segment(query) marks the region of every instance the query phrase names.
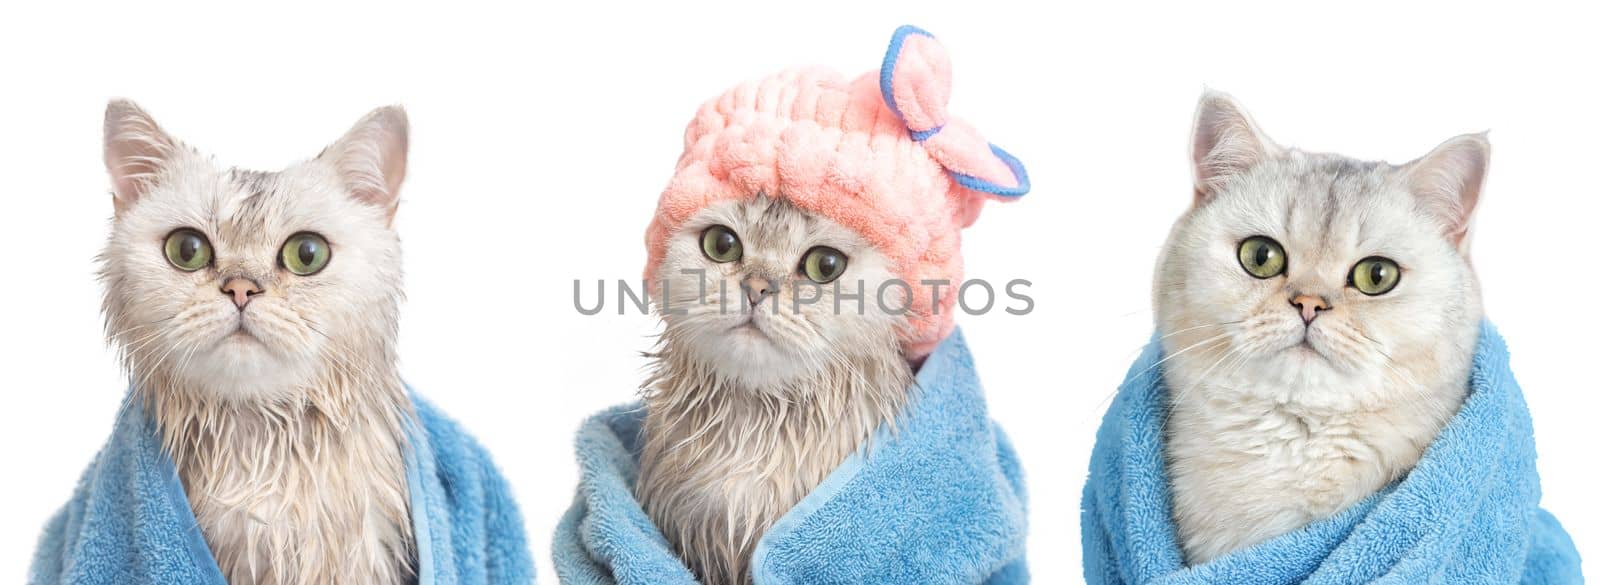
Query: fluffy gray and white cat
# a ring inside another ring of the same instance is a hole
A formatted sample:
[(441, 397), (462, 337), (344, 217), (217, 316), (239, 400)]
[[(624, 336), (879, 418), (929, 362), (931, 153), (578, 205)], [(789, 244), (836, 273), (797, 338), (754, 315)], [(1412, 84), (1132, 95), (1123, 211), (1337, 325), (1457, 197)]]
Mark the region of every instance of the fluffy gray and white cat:
[(397, 312), (402, 293), (399, 241), (391, 225), (406, 164), (408, 122), (399, 107), (378, 108), (315, 158), (269, 173), (222, 167), (164, 133), (150, 116), (129, 101), (112, 101), (105, 119), (105, 162), (113, 180), (115, 216), (101, 263), (107, 331), (134, 379), (134, 394), (157, 424), (211, 551), (230, 583), (398, 583), (411, 575), (412, 542), (402, 451), (402, 423), (412, 412), (395, 367)]
[(1482, 309), (1477, 281), (1468, 257), (1469, 226), (1483, 186), (1490, 148), (1483, 134), (1454, 137), (1418, 159), (1399, 166), (1280, 147), (1263, 134), (1239, 104), (1224, 94), (1208, 92), (1200, 101), (1193, 131), (1194, 204), (1173, 228), (1158, 267), (1153, 295), (1167, 357), (1164, 374), (1170, 396), (1166, 454), (1180, 541), (1191, 565), (1291, 531), (1342, 509), (1406, 474), (1463, 400)]
[[(899, 299), (880, 304), (847, 302), (835, 312), (835, 295), (873, 295), (881, 283), (894, 279), (887, 259), (851, 230), (778, 199), (759, 197), (713, 205), (692, 218), (671, 240), (656, 279), (666, 296), (656, 306), (666, 325), (645, 391), (647, 414), (637, 493), (646, 511), (701, 580), (711, 585), (750, 583), (749, 558), (764, 531), (807, 494), (907, 401), (912, 372), (897, 338), (904, 319), (882, 309), (901, 306)], [(809, 305), (794, 302), (800, 286), (803, 299), (821, 298)]]

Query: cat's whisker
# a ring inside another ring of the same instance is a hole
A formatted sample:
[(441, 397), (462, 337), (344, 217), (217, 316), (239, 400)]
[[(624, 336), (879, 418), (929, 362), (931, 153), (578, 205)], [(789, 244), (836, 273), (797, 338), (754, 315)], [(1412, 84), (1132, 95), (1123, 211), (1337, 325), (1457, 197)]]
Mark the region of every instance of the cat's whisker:
[(123, 346), (123, 351), (130, 354), (135, 353), (144, 348), (146, 344), (152, 340), (166, 336), (168, 332), (162, 329), (157, 329)]
[(1162, 335), (1157, 341), (1163, 341), (1174, 336), (1190, 331), (1209, 328), (1231, 326), (1244, 323), (1244, 320), (1232, 320), (1198, 325), (1182, 328)]
[(1222, 333), (1192, 344), (1166, 355), (1155, 363), (1129, 378), (1135, 380), (1158, 368), (1167, 362), (1192, 350), (1227, 338), (1232, 334), (1228, 333)]
[(146, 384), (150, 381), (150, 377), (159, 372), (162, 365), (168, 357), (181, 346), (179, 344), (175, 344), (168, 347), (153, 364), (145, 368), (145, 373), (134, 386), (136, 390), (146, 387)]
[(1398, 368), (1396, 361), (1383, 347), (1383, 345), (1359, 329), (1351, 328), (1351, 331), (1365, 340), (1370, 343), (1370, 348), (1379, 354), (1384, 358), (1383, 364), (1409, 387), (1417, 389), (1421, 392), (1422, 386), (1413, 377)]
[[(1192, 344), (1164, 357), (1156, 363), (1129, 377), (1129, 381), (1138, 380), (1174, 357), (1182, 353), (1213, 342), (1228, 335), (1224, 333)], [(1101, 398), (1079, 424), (1091, 424), (1096, 418), (1116, 396), (1120, 390), (1120, 386), (1104, 394)], [(1208, 327), (1236, 324), (1238, 322), (1226, 322), (1180, 330), (1172, 334), (1164, 335), (1158, 340), (1146, 343), (1140, 348), (1147, 348), (1151, 345), (1183, 331), (1198, 329)]]
[[(1178, 390), (1177, 394), (1168, 397), (1169, 404), (1181, 403), (1192, 392), (1201, 387), (1206, 380), (1218, 366), (1233, 359), (1238, 357), (1238, 363), (1243, 363), (1247, 358), (1249, 350), (1246, 346), (1236, 345), (1230, 347), (1199, 375), (1193, 382)], [(1173, 409), (1169, 407), (1164, 412), (1159, 426), (1164, 429), (1172, 416)], [(1200, 357), (1208, 354), (1223, 346), (1213, 346), (1195, 357)], [(1167, 392), (1171, 393), (1173, 389), (1169, 387)]]

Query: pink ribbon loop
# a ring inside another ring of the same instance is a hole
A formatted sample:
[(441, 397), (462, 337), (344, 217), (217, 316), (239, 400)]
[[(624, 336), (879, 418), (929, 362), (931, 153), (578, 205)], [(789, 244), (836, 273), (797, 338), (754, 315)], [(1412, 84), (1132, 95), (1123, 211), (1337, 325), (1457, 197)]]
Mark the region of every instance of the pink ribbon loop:
[[(920, 143), (933, 159), (941, 165), (956, 183), (969, 190), (1003, 200), (1014, 199), (1028, 192), (1030, 187), (1025, 168), (1019, 160), (985, 140), (972, 125), (950, 116), (947, 111), (951, 84), (951, 67), (947, 52), (931, 34), (908, 24), (896, 30), (892, 38), (880, 72), (880, 89), (886, 104), (906, 126), (912, 139)], [(970, 205), (968, 224), (976, 218), (977, 205)]]

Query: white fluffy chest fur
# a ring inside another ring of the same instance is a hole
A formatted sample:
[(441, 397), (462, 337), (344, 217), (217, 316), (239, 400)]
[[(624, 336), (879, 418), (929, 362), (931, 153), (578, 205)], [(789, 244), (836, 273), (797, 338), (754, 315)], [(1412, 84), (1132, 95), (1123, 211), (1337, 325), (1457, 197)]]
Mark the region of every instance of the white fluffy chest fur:
[[(1166, 441), (1175, 520), (1190, 564), (1200, 564), (1228, 552), (1281, 535), (1343, 509), (1404, 475), (1418, 460), (1430, 441), (1447, 421), (1465, 390), (1465, 379), (1444, 381), (1432, 389), (1417, 388), (1413, 397), (1390, 404), (1340, 404), (1336, 401), (1297, 401), (1295, 396), (1349, 396), (1350, 389), (1333, 379), (1305, 381), (1298, 387), (1260, 387), (1262, 376), (1246, 368), (1240, 373), (1203, 382), (1184, 391), (1174, 390)], [(1170, 376), (1177, 380), (1194, 379), (1191, 372)], [(1374, 393), (1399, 397), (1403, 389)]]

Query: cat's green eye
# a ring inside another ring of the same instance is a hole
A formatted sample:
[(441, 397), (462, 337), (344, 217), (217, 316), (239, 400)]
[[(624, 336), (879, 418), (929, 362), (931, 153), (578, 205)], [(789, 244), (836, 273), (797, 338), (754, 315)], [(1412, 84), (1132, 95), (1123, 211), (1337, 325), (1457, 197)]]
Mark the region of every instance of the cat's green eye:
[(164, 251), (167, 258), (172, 265), (181, 270), (188, 272), (196, 271), (210, 264), (213, 254), (212, 248), (206, 237), (193, 229), (183, 228), (174, 231), (167, 236), (164, 245)]
[(730, 229), (724, 226), (716, 225), (704, 231), (701, 238), (702, 250), (707, 257), (715, 262), (722, 263), (737, 261), (742, 258), (742, 246), (736, 234)]
[(1241, 266), (1251, 275), (1259, 279), (1266, 279), (1275, 277), (1284, 273), (1287, 263), (1286, 255), (1280, 244), (1273, 239), (1263, 236), (1253, 236), (1246, 239), (1239, 245), (1238, 256)]
[(1397, 263), (1387, 258), (1372, 256), (1359, 261), (1351, 270), (1348, 280), (1350, 285), (1366, 295), (1373, 296), (1382, 295), (1394, 289), (1400, 280), (1401, 270)]
[(322, 236), (308, 232), (301, 232), (290, 237), (281, 248), (280, 260), (283, 267), (295, 275), (306, 276), (317, 273), (327, 265), (331, 257), (331, 250), (328, 243)]
[(809, 250), (804, 257), (801, 264), (802, 271), (807, 278), (819, 284), (830, 282), (842, 275), (845, 270), (848, 258), (841, 251), (825, 246), (818, 246)]

